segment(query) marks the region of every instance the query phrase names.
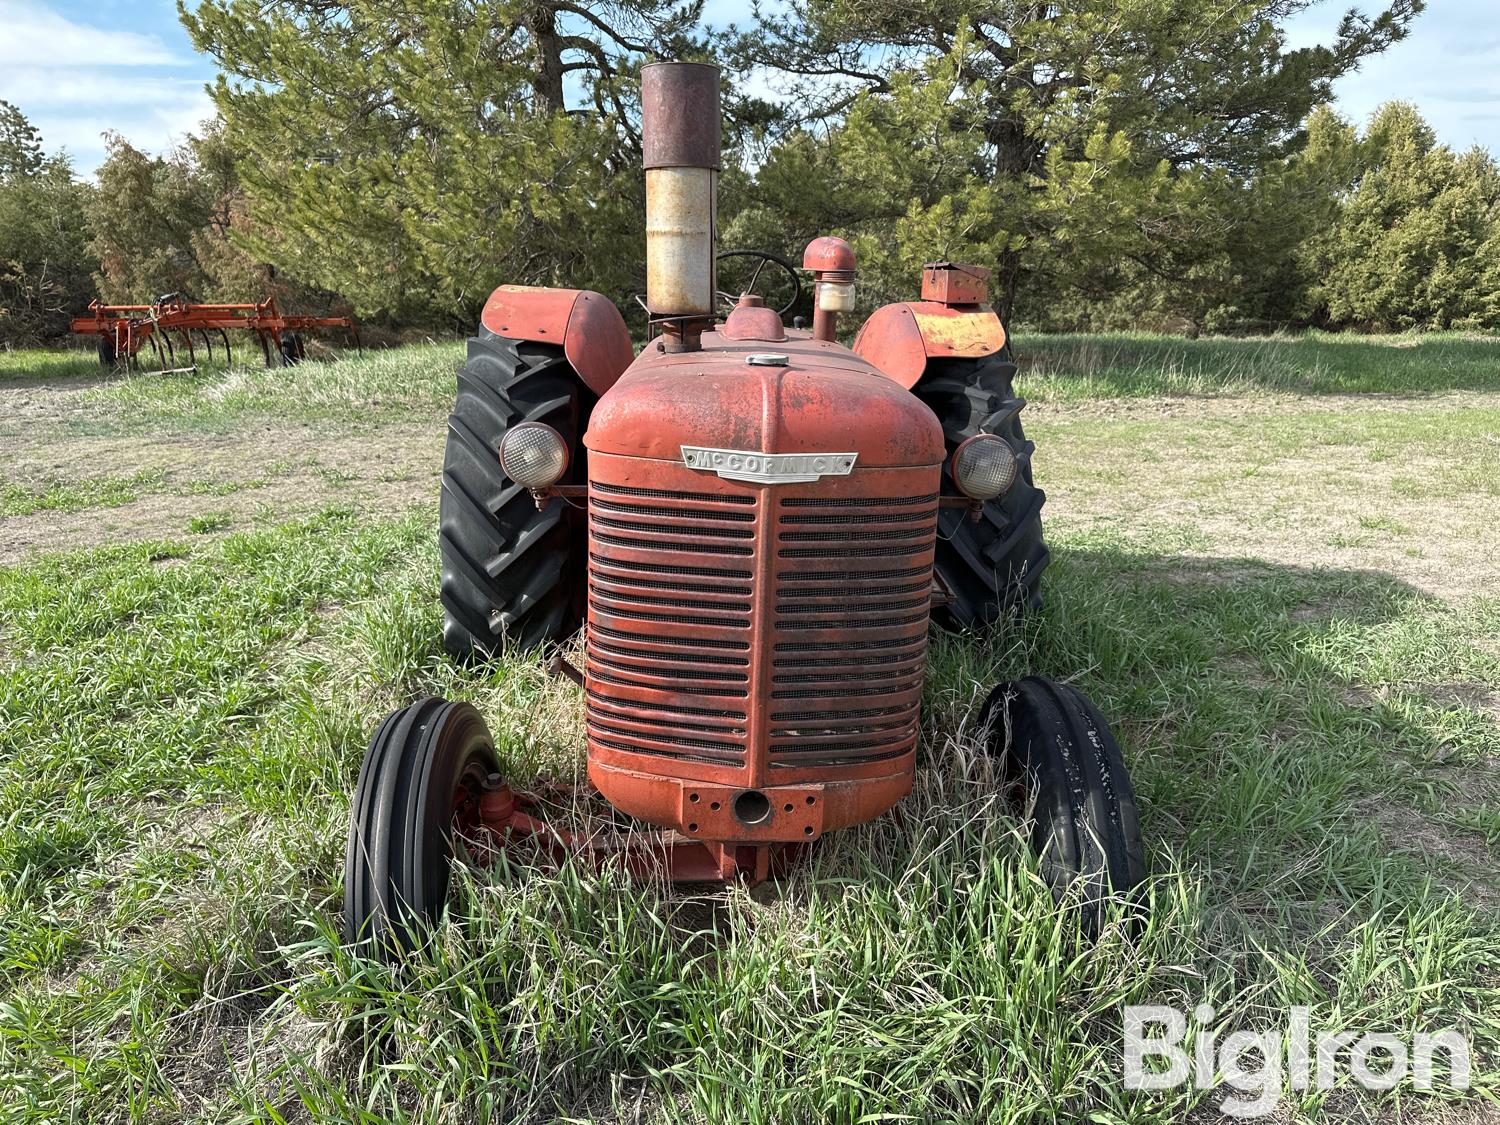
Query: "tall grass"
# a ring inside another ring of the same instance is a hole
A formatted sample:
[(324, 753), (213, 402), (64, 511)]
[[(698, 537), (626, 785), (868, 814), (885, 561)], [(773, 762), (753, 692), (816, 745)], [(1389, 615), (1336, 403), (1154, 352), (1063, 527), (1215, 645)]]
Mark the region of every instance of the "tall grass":
[[(1316, 1022), (1399, 1032), (1457, 1026), (1476, 1044), (1476, 1088), (1500, 1093), (1500, 922), (1445, 886), (1461, 873), (1408, 853), (1358, 809), (1376, 799), (1420, 815), (1440, 778), (1424, 762), (1480, 759), (1494, 748), (1479, 726), (1453, 723), (1451, 706), (1392, 684), (1454, 680), (1500, 684), (1500, 659), (1486, 651), (1500, 615), (1460, 615), (1387, 579), (1241, 563), (1227, 582), (1205, 567), (1184, 582), (1179, 562), (1150, 543), (1097, 534), (1060, 537), (1044, 615), (981, 642), (938, 639), (928, 682), (917, 790), (897, 814), (832, 837), (785, 881), (750, 892), (630, 885), (609, 872), (509, 870), (462, 876), (432, 946), (394, 969), (359, 958), (338, 944), (339, 879), (349, 791), (367, 735), (385, 710), (430, 691), (479, 703), (515, 776), (577, 771), (578, 693), (528, 659), (464, 669), (443, 658), (429, 515), (376, 524), (334, 510), (317, 519), (217, 540), (143, 544), (56, 557), (0, 573), (0, 1100), (22, 1119), (449, 1120), (835, 1121), (1173, 1121), (1208, 1092), (1130, 1093), (1119, 1084), (1121, 1005), (1210, 1003), (1220, 1015), (1197, 1035), (1281, 1025), (1288, 1004), (1310, 1004)], [(996, 680), (1033, 671), (1071, 678), (1099, 699), (1127, 744), (1151, 844), (1150, 921), (1139, 933), (1116, 923), (1090, 944), (1046, 892), (971, 723)], [(1302, 1101), (1303, 1117), (1368, 1099), (1343, 1087)]]
[(1031, 398), (1067, 400), (1158, 395), (1338, 394), (1343, 393), (1425, 394), (1453, 390), (1500, 390), (1500, 338), (1457, 333), (1368, 337), (1311, 332), (1300, 336), (1188, 339), (1140, 334), (1066, 334), (1034, 336), (1021, 332), (1013, 340), (1026, 394)]

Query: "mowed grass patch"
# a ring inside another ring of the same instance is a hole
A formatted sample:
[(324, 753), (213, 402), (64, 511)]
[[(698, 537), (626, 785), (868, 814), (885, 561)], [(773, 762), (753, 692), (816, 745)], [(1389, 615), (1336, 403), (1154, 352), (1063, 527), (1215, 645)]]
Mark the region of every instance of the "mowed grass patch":
[[(1044, 613), (982, 641), (939, 639), (929, 675), (917, 790), (898, 815), (834, 836), (787, 881), (751, 892), (635, 887), (608, 873), (509, 871), (463, 877), (431, 948), (393, 970), (339, 948), (340, 875), (349, 795), (368, 734), (386, 710), (431, 692), (476, 701), (488, 717), (511, 773), (577, 776), (581, 707), (577, 690), (529, 658), (464, 669), (442, 656), (430, 510), (402, 519), (372, 522), (342, 512), (219, 540), (192, 538), (64, 555), (0, 573), (0, 1101), (23, 1119), (439, 1120), (852, 1121), (1176, 1120), (1207, 1094), (1128, 1094), (1119, 1087), (1121, 1004), (1214, 1005), (1218, 1031), (1284, 1026), (1286, 1005), (1311, 1005), (1314, 1024), (1410, 1033), (1458, 1026), (1475, 1044), (1474, 1097), (1500, 1094), (1500, 926), (1494, 905), (1500, 861), (1481, 826), (1500, 806), (1486, 779), (1497, 750), (1480, 691), (1500, 689), (1500, 607), (1486, 601), (1455, 609), (1378, 574), (1184, 561), (1169, 543), (1078, 529), (1056, 538)], [(1138, 932), (1119, 922), (1089, 944), (1043, 888), (971, 724), (994, 682), (1033, 671), (1072, 679), (1096, 697), (1125, 740), (1151, 849), (1150, 921)], [(1297, 1117), (1373, 1104), (1346, 1084), (1300, 1103)]]
[(1022, 375), (1023, 393), (1035, 400), (1071, 401), (1118, 397), (1177, 396), (1379, 394), (1424, 395), (1456, 390), (1500, 391), (1500, 338), (1454, 332), (1387, 336), (1361, 336), (1313, 332), (1292, 336), (1188, 339), (1139, 333), (1031, 335), (1022, 331), (1012, 342)]

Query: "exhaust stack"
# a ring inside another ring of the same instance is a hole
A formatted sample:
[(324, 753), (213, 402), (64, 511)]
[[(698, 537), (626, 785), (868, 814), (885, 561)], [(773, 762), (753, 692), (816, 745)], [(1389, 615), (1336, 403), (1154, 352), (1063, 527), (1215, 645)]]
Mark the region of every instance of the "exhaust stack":
[(718, 66), (698, 63), (662, 62), (646, 64), (641, 71), (642, 143), (646, 181), (647, 305), (651, 321), (660, 327), (668, 351), (697, 351), (701, 346), (701, 334), (714, 323), (716, 291), (715, 247), (716, 229), (716, 191), (721, 159), (721, 128)]

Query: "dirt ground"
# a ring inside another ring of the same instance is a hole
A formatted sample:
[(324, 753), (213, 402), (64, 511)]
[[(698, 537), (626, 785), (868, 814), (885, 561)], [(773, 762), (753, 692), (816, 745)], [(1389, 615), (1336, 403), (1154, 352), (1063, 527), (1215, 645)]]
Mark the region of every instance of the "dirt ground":
[[(1045, 520), (1056, 529), (1112, 529), (1160, 541), (1183, 559), (1259, 558), (1275, 564), (1381, 571), (1452, 603), (1500, 589), (1500, 554), (1491, 535), (1496, 488), (1474, 487), (1472, 449), (1384, 453), (1375, 442), (1344, 440), (1278, 451), (1277, 420), (1392, 416), (1419, 410), (1426, 415), (1500, 408), (1497, 394), (1451, 393), (1416, 399), (1395, 395), (1116, 400), (1032, 404), (1024, 419), (1038, 446), (1034, 467), (1049, 497)], [(293, 518), (334, 504), (369, 513), (392, 513), (437, 498), (444, 434), (442, 419), (340, 428), (336, 423), (272, 422), (232, 433), (172, 432), (83, 437), (95, 407), (86, 396), (95, 381), (72, 379), (28, 384), (7, 391), (0, 427), (0, 479), (35, 494), (89, 480), (134, 478), (127, 501), (0, 517), (0, 564), (16, 563), (34, 554), (120, 541), (183, 535), (195, 519), (209, 522), (208, 534), (235, 531), (257, 521)], [(1266, 418), (1264, 441), (1253, 423)]]
[[(0, 480), (35, 494), (58, 491), (65, 502), (59, 507), (0, 517), (0, 565), (18, 563), (32, 555), (104, 544), (184, 535), (194, 519), (210, 523), (213, 534), (241, 530), (258, 521), (296, 518), (335, 504), (370, 513), (394, 513), (415, 503), (436, 501), (445, 433), (441, 421), (361, 426), (353, 432), (331, 424), (302, 422), (259, 423), (233, 435), (190, 431), (79, 437), (70, 431), (89, 421), (88, 382), (72, 380), (17, 388), (6, 395), (5, 434), (0, 439)], [(75, 507), (66, 502), (68, 489), (107, 479), (126, 482), (127, 501)]]
[[(1384, 395), (1299, 398), (1159, 399), (1036, 405), (1027, 409), (1028, 435), (1037, 440), (1036, 472), (1049, 497), (1044, 519), (1055, 528), (1108, 529), (1169, 544), (1175, 557), (1211, 560), (1251, 558), (1287, 566), (1384, 572), (1452, 605), (1500, 590), (1500, 535), (1493, 524), (1500, 478), (1485, 475), (1500, 456), (1500, 433), (1444, 442), (1446, 419), (1500, 409), (1500, 395), (1453, 393), (1417, 398)], [(1350, 418), (1369, 421), (1368, 434), (1349, 426)], [(1308, 440), (1327, 420), (1327, 438)], [(1388, 441), (1376, 435), (1389, 429), (1404, 437)], [(1301, 427), (1290, 442), (1282, 425)]]

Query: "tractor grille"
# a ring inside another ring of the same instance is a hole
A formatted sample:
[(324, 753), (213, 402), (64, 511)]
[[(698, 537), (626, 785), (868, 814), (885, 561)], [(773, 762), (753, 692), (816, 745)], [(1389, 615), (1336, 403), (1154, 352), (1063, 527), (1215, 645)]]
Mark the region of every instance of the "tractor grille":
[(592, 741), (613, 750), (742, 767), (746, 759), (757, 498), (615, 485), (595, 481), (590, 494), (588, 681), (587, 717)]
[(774, 642), (771, 663), (768, 756), (772, 769), (839, 766), (901, 757), (914, 746), (926, 649), (937, 494), (856, 498), (788, 497), (779, 501), (776, 521)]
[[(724, 482), (684, 467), (638, 462), (609, 457), (611, 479), (594, 479), (590, 485), (589, 622), (587, 653), (587, 720), (591, 745), (599, 750), (746, 771), (745, 784), (766, 784), (805, 776), (794, 771), (863, 766), (901, 757), (913, 750), (926, 651), (938, 495), (899, 487), (917, 477), (930, 486), (931, 472), (891, 473), (901, 494), (866, 496), (860, 472), (845, 480), (765, 487)], [(630, 768), (651, 772), (648, 760)]]

